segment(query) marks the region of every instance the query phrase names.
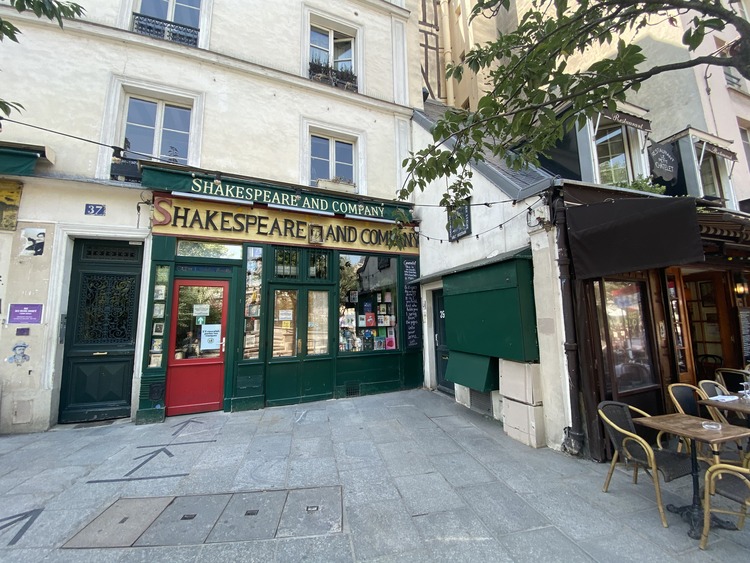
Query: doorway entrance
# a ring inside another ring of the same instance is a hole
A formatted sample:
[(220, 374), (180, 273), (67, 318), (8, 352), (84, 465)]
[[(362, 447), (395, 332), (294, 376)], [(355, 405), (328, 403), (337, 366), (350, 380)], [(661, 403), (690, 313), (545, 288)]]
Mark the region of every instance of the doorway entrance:
[(77, 239), (74, 244), (70, 287), (64, 333), (64, 351), (58, 422), (69, 423), (128, 417), (131, 410), (131, 399), (143, 245), (126, 242)]
[(449, 355), (449, 351), (446, 340), (446, 328), (445, 311), (443, 290), (440, 289), (433, 292), (433, 320), (435, 348), (437, 389), (454, 395), (454, 383), (446, 379), (446, 374)]
[(223, 408), (225, 369), (225, 350), (229, 288), (229, 282), (220, 280), (197, 280), (175, 279), (173, 287), (173, 297), (171, 335), (168, 351), (168, 373), (166, 391), (166, 415), (169, 416), (219, 410)]
[(273, 286), (270, 292), (272, 310), (269, 319), (270, 348), (266, 382), (266, 402), (270, 405), (319, 400), (332, 398), (334, 385), (333, 334), (331, 328), (332, 290), (324, 287), (284, 286)]

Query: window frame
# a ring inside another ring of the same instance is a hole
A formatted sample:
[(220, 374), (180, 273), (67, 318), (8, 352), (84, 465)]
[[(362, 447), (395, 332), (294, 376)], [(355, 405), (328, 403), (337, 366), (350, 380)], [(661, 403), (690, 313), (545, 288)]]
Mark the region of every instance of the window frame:
[[(352, 144), (353, 183), (353, 193), (366, 194), (366, 143), (364, 131), (337, 127), (306, 119), (302, 119), (302, 142), (300, 158), (300, 184), (314, 186), (312, 179), (312, 136), (320, 137)], [(332, 169), (330, 157), (334, 144), (329, 144), (329, 173)], [(341, 190), (351, 194), (351, 190)], [(345, 187), (350, 184), (340, 184)]]
[[(153, 131), (152, 148), (149, 154), (154, 158), (148, 159), (146, 155), (139, 154), (135, 154), (137, 160), (151, 160), (165, 162), (169, 155), (161, 155), (161, 150), (164, 132), (165, 130), (166, 108), (171, 107), (182, 109), (186, 109), (190, 111), (190, 123), (192, 123), (192, 116), (193, 108), (167, 100), (133, 94), (126, 94), (125, 101), (125, 107), (122, 116), (120, 142), (117, 146), (124, 147), (126, 133), (130, 124), (129, 118), (130, 100), (137, 100), (156, 104), (156, 110), (155, 121)], [(179, 158), (185, 162), (175, 162), (175, 164), (187, 165), (188, 163), (191, 131), (188, 129), (187, 133), (188, 137), (188, 154)], [(127, 155), (127, 149), (122, 154)]]
[[(209, 49), (210, 33), (214, 0), (201, 0), (200, 4), (199, 27), (197, 48), (205, 49)], [(121, 29), (125, 29), (130, 30), (134, 13), (140, 13), (141, 0), (123, 0), (120, 5), (120, 10), (117, 17), (116, 26)], [(169, 0), (173, 4), (175, 0)]]
[(750, 171), (750, 128), (746, 127), (742, 125), (739, 125), (740, 138), (742, 143), (743, 148), (746, 159), (746, 165)]
[(305, 6), (303, 10), (303, 18), (301, 46), (302, 50), (300, 57), (300, 75), (309, 79), (311, 56), (311, 32), (312, 28), (328, 32), (329, 38), (329, 65), (335, 55), (335, 50), (333, 38), (336, 32), (351, 38), (352, 44), (352, 56), (351, 60), (352, 72), (357, 78), (356, 91), (361, 94), (364, 90), (364, 31), (361, 26), (339, 18), (333, 15)]
[[(606, 145), (600, 145), (598, 141), (599, 135), (604, 131), (610, 130), (614, 131), (619, 129), (623, 140), (623, 155), (625, 158), (625, 170), (627, 177), (626, 181), (629, 183), (635, 179), (635, 173), (633, 163), (632, 153), (633, 149), (630, 136), (629, 127), (619, 123), (603, 118), (600, 122), (593, 136), (593, 143), (595, 155), (595, 166), (598, 184), (606, 184), (602, 179), (602, 174), (599, 147), (604, 146), (610, 147), (609, 143)], [(612, 161), (612, 153), (610, 153), (608, 161)], [(606, 185), (616, 185), (614, 182)]]
[(138, 97), (155, 99), (175, 105), (187, 107), (191, 109), (187, 165), (200, 167), (200, 145), (202, 137), (203, 125), (202, 115), (204, 110), (205, 94), (186, 90), (147, 81), (115, 76), (111, 81), (104, 112), (102, 123), (101, 146), (98, 154), (96, 175), (97, 179), (109, 179), (113, 156), (112, 146), (120, 146), (124, 141), (127, 106), (130, 97)]

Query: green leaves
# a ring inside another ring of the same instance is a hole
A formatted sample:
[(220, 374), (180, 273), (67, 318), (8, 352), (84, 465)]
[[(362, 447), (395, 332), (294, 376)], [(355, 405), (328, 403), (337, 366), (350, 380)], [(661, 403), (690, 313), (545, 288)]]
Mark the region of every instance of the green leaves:
[[(465, 57), (463, 63), (448, 66), (448, 80), (461, 79), (466, 72), (483, 73), (490, 81), (474, 112), (449, 110), (433, 130), (433, 145), (414, 154), (406, 161), (409, 178), (399, 194), (406, 198), (416, 189), (424, 190), (430, 182), (445, 180), (442, 205), (454, 205), (471, 192), (471, 165), (490, 156), (503, 159), (513, 168), (535, 163), (556, 144), (570, 128), (583, 125), (603, 109), (616, 110), (618, 104), (653, 74), (710, 62), (727, 65), (727, 58), (695, 57), (651, 68), (640, 44), (638, 34), (657, 25), (684, 27), (683, 44), (694, 51), (711, 32), (723, 30), (730, 22), (741, 36), (736, 48), (726, 53), (740, 73), (750, 79), (750, 54), (745, 62), (740, 53), (750, 53), (750, 24), (738, 17), (717, 0), (669, 0), (642, 2), (625, 0), (531, 0), (529, 10), (518, 19), (514, 13), (509, 15), (510, 21), (519, 21), (515, 30), (499, 34), (494, 41), (474, 47)], [(509, 0), (477, 0), (471, 17), (506, 17)], [(692, 19), (676, 17), (691, 9)]]

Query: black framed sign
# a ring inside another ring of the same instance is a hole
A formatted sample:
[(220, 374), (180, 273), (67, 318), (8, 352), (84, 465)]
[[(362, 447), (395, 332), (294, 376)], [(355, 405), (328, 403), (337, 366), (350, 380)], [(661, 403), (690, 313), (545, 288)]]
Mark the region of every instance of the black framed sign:
[(453, 209), (448, 211), (448, 237), (449, 241), (454, 241), (471, 234), (471, 216), (470, 211), (471, 209), (469, 200), (465, 200), (464, 202)]

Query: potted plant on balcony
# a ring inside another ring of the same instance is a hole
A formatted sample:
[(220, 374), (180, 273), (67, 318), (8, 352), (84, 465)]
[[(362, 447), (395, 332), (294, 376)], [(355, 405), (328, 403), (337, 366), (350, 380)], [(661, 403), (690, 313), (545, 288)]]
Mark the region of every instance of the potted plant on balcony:
[(326, 62), (322, 62), (318, 60), (314, 60), (309, 62), (309, 78), (313, 80), (321, 82), (350, 91), (357, 92), (357, 76), (352, 70), (346, 69), (337, 69), (331, 66)]

